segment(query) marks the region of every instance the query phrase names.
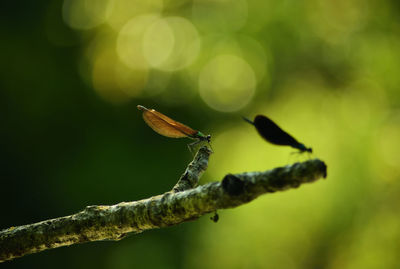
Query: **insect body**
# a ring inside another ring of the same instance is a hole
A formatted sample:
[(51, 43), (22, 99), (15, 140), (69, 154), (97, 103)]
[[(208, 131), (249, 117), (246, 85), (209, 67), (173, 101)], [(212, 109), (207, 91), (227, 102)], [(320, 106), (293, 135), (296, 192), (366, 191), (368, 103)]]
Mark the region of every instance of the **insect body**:
[(283, 130), (275, 123), (270, 119), (265, 116), (261, 115), (257, 115), (253, 121), (250, 120), (244, 117), (243, 118), (245, 121), (255, 126), (258, 132), (264, 139), (273, 144), (278, 145), (285, 145), (290, 146), (297, 149), (301, 152), (308, 152), (312, 153), (312, 148), (308, 148), (303, 144), (299, 142), (293, 137), (289, 134)]
[(148, 109), (141, 105), (137, 105), (137, 108), (143, 112), (143, 118), (147, 125), (155, 131), (161, 135), (172, 138), (180, 138), (187, 137), (196, 140), (196, 141), (188, 145), (190, 151), (192, 151), (192, 147), (199, 143), (203, 141), (210, 143), (211, 139), (211, 135), (205, 135), (201, 132), (193, 129), (181, 123), (176, 121), (157, 111), (153, 109)]

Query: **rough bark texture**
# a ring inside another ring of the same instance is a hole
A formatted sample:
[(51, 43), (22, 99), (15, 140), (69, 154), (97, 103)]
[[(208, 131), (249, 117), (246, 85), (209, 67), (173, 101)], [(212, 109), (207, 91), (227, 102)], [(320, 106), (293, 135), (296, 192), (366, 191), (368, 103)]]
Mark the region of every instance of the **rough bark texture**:
[(173, 188), (173, 191), (176, 192), (182, 191), (193, 188), (193, 187), (197, 186), (199, 180), (206, 168), (207, 170), (209, 157), (212, 152), (206, 145), (205, 147), (201, 147), (195, 156), (193, 161), (189, 164), (183, 175), (180, 178), (177, 183)]
[[(326, 176), (327, 168), (323, 161), (316, 159), (262, 172), (250, 172), (232, 175), (228, 173), (221, 182), (214, 182), (194, 188), (188, 189), (181, 186), (195, 186), (200, 176), (207, 166), (210, 151), (204, 148), (199, 151), (194, 160), (189, 166), (180, 180), (188, 174), (187, 178), (191, 178), (189, 185), (177, 183), (173, 191), (146, 199), (132, 202), (124, 202), (110, 206), (89, 206), (84, 210), (74, 215), (48, 220), (33, 224), (10, 228), (0, 231), (0, 262), (13, 259), (24, 255), (48, 249), (80, 243), (101, 240), (120, 240), (130, 233), (139, 233), (146, 230), (174, 225), (187, 221), (194, 220), (205, 214), (219, 209), (232, 208), (251, 201), (262, 194), (299, 187), (303, 183), (311, 182)], [(174, 191), (178, 185), (180, 192)]]

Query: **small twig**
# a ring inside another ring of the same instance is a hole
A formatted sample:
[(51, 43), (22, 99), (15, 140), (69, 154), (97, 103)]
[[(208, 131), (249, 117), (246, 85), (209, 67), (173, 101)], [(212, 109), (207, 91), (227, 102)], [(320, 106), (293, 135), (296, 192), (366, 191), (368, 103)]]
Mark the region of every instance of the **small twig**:
[(207, 146), (202, 146), (196, 154), (193, 161), (189, 164), (185, 171), (178, 181), (176, 185), (174, 186), (172, 191), (178, 192), (190, 189), (196, 187), (202, 175), (208, 166), (208, 161), (210, 156), (212, 152)]
[[(235, 207), (248, 202), (265, 193), (285, 190), (291, 188), (296, 188), (304, 183), (312, 182), (322, 177), (326, 177), (326, 165), (321, 161), (317, 159), (267, 171), (246, 173), (225, 176), (222, 182), (214, 182), (191, 189), (179, 192), (170, 192), (139, 201), (125, 202), (110, 206), (90, 206), (78, 213), (73, 215), (44, 221), (33, 224), (10, 228), (0, 231), (0, 262), (13, 259), (24, 255), (58, 247), (80, 243), (101, 240), (120, 240), (130, 233), (139, 233), (146, 230), (174, 225), (187, 221), (194, 220), (207, 213), (222, 209)], [(205, 151), (203, 157), (199, 157), (199, 162), (208, 160), (209, 155)]]

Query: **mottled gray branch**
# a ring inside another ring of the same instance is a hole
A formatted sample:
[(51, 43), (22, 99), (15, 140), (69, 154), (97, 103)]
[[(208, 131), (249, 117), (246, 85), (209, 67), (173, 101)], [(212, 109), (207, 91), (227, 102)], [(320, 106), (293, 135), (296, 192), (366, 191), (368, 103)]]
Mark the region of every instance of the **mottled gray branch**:
[(193, 161), (189, 164), (183, 175), (180, 178), (177, 183), (173, 188), (172, 192), (177, 192), (187, 190), (196, 187), (202, 175), (207, 168), (208, 164), (209, 157), (212, 152), (207, 146), (202, 146), (199, 150), (195, 156)]
[[(146, 199), (132, 202), (124, 202), (110, 206), (89, 206), (84, 210), (74, 215), (48, 220), (33, 224), (10, 228), (0, 231), (0, 262), (13, 259), (24, 255), (58, 247), (79, 243), (102, 240), (120, 240), (128, 234), (139, 233), (146, 230), (174, 225), (196, 219), (203, 215), (216, 210), (235, 207), (247, 203), (265, 193), (269, 193), (298, 187), (304, 183), (312, 182), (322, 177), (326, 177), (326, 165), (318, 159), (314, 159), (302, 163), (298, 163), (284, 167), (262, 172), (250, 172), (232, 175), (228, 173), (221, 182), (213, 182), (196, 188), (178, 192), (173, 191)], [(208, 154), (204, 155), (208, 160)]]

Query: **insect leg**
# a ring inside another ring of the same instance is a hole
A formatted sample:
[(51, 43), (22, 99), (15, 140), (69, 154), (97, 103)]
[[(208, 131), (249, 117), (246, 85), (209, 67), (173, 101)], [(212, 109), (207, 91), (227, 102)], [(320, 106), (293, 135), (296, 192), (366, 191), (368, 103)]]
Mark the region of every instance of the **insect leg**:
[(193, 148), (198, 144), (202, 141), (201, 140), (198, 140), (194, 141), (194, 142), (187, 145), (189, 149), (189, 150), (194, 156)]
[(207, 142), (208, 145), (210, 150), (211, 150), (212, 153), (213, 151), (213, 150), (210, 142)]

